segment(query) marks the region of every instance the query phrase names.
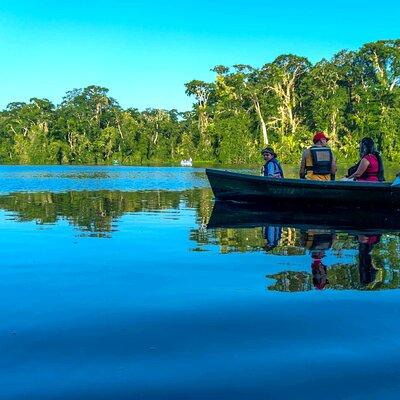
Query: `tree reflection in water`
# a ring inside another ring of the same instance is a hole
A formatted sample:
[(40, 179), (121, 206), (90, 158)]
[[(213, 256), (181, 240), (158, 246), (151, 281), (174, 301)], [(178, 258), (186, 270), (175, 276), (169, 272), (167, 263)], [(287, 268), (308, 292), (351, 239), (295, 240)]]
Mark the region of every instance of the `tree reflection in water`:
[[(378, 215), (358, 210), (347, 219), (346, 211), (341, 214), (308, 211), (304, 212), (284, 210), (262, 210), (246, 206), (217, 204), (213, 211), (210, 226), (220, 240), (221, 252), (248, 251), (267, 251), (268, 255), (280, 256), (301, 255), (310, 256), (309, 267), (305, 270), (286, 270), (266, 275), (267, 278), (276, 281), (267, 286), (267, 290), (290, 292), (333, 289), (340, 290), (353, 289), (360, 290), (399, 289), (399, 257), (400, 235), (399, 216)], [(230, 237), (229, 248), (224, 244), (228, 231)], [(326, 262), (327, 253), (335, 262)], [(353, 254), (353, 262), (348, 261), (348, 254)], [(345, 253), (347, 262), (339, 262)], [(371, 231), (370, 226), (377, 228), (377, 232)]]
[(109, 237), (113, 231), (118, 230), (118, 220), (125, 214), (170, 210), (176, 210), (180, 208), (194, 208), (197, 212), (197, 219), (200, 224), (206, 222), (211, 212), (212, 202), (211, 190), (191, 190), (182, 192), (166, 191), (134, 191), (130, 192), (114, 191), (71, 191), (63, 193), (56, 193), (42, 192), (28, 193), (18, 192), (0, 196), (0, 208), (6, 211), (16, 222), (34, 221), (38, 224), (54, 224), (61, 220), (66, 220), (80, 231), (82, 235)]
[[(290, 213), (286, 224), (277, 224), (283, 217), (278, 213), (235, 212), (218, 215), (215, 220), (221, 225), (215, 224), (211, 229), (204, 229), (215, 210), (212, 193), (207, 189), (195, 189), (184, 191), (134, 191), (130, 192), (114, 191), (73, 191), (62, 193), (13, 193), (0, 196), (0, 208), (6, 212), (7, 216), (17, 222), (34, 221), (38, 224), (56, 224), (59, 220), (66, 221), (76, 228), (80, 235), (106, 238), (111, 236), (118, 228), (119, 219), (126, 214), (163, 212), (192, 210), (195, 214), (196, 228), (189, 228), (189, 238), (195, 244), (193, 250), (205, 250), (210, 246), (217, 246), (221, 254), (231, 253), (262, 252), (268, 257), (289, 257), (294, 256), (309, 257), (308, 268), (303, 271), (286, 270), (267, 275), (267, 278), (276, 281), (266, 287), (271, 291), (295, 292), (299, 291), (337, 289), (377, 290), (398, 288), (400, 284), (399, 263), (399, 248), (400, 244), (399, 229), (373, 232), (359, 229), (333, 229), (332, 224), (313, 226), (314, 222), (319, 220), (319, 216), (312, 215), (313, 223), (307, 224), (304, 214), (300, 224)], [(353, 261), (340, 262), (342, 254), (354, 254)], [(328, 255), (334, 259), (334, 263), (326, 261)]]
[(354, 245), (358, 245), (357, 262), (344, 264), (338, 263), (328, 266), (322, 262), (326, 250), (311, 250), (310, 254), (313, 260), (311, 264), (311, 271), (300, 272), (296, 271), (285, 271), (275, 274), (267, 275), (267, 277), (275, 280), (274, 284), (267, 286), (268, 290), (291, 292), (312, 290), (313, 288), (320, 289), (330, 289), (343, 290), (348, 289), (367, 290), (395, 289), (400, 287), (399, 254), (400, 239), (398, 235), (387, 235), (381, 240), (382, 234), (367, 234), (349, 235), (353, 240)]

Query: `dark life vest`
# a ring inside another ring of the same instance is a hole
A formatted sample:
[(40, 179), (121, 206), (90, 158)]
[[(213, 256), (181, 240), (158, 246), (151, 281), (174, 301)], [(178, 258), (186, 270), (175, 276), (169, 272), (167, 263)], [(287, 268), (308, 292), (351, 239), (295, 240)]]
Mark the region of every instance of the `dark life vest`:
[(326, 147), (313, 146), (309, 150), (311, 154), (311, 157), (313, 165), (311, 166), (306, 166), (306, 170), (309, 171), (311, 170), (314, 174), (319, 174), (324, 175), (331, 174), (332, 168), (333, 156), (332, 152), (330, 148)]

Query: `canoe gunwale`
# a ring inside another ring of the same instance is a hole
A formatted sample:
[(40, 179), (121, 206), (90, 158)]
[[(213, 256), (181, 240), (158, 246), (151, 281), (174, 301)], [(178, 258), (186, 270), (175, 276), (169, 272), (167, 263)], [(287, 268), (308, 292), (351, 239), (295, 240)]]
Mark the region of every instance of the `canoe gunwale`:
[(391, 186), (391, 184), (387, 182), (366, 182), (344, 181), (316, 181), (303, 179), (283, 178), (272, 178), (261, 176), (251, 175), (238, 173), (225, 170), (206, 169), (206, 174), (209, 175), (234, 178), (236, 180), (247, 181), (262, 182), (267, 183), (273, 186), (284, 186), (286, 187), (291, 186), (299, 188), (322, 188), (349, 189), (362, 190), (374, 188), (375, 189), (382, 189), (395, 188), (400, 192), (400, 187), (398, 188)]

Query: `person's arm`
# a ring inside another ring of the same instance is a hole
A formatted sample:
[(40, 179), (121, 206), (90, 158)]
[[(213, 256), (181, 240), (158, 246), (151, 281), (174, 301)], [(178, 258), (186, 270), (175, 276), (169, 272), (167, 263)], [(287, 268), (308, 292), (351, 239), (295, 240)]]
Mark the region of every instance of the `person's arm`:
[(305, 179), (306, 171), (306, 161), (307, 151), (309, 150), (304, 150), (302, 156), (300, 167), (299, 174), (300, 179)]
[(360, 163), (357, 169), (353, 174), (348, 177), (349, 179), (353, 179), (358, 180), (356, 179), (360, 178), (367, 169), (370, 164), (370, 163), (367, 159), (363, 158)]

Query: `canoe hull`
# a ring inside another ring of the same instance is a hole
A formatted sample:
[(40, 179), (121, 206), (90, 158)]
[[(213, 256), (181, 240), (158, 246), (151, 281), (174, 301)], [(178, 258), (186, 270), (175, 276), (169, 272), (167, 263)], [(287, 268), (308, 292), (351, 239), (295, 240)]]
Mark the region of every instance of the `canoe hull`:
[(325, 182), (295, 179), (278, 179), (242, 174), (219, 170), (206, 169), (206, 173), (215, 197), (219, 200), (261, 204), (286, 202), (300, 204), (328, 203), (341, 206), (380, 206), (386, 208), (400, 208), (400, 188), (391, 186), (387, 183), (370, 183), (329, 181)]

